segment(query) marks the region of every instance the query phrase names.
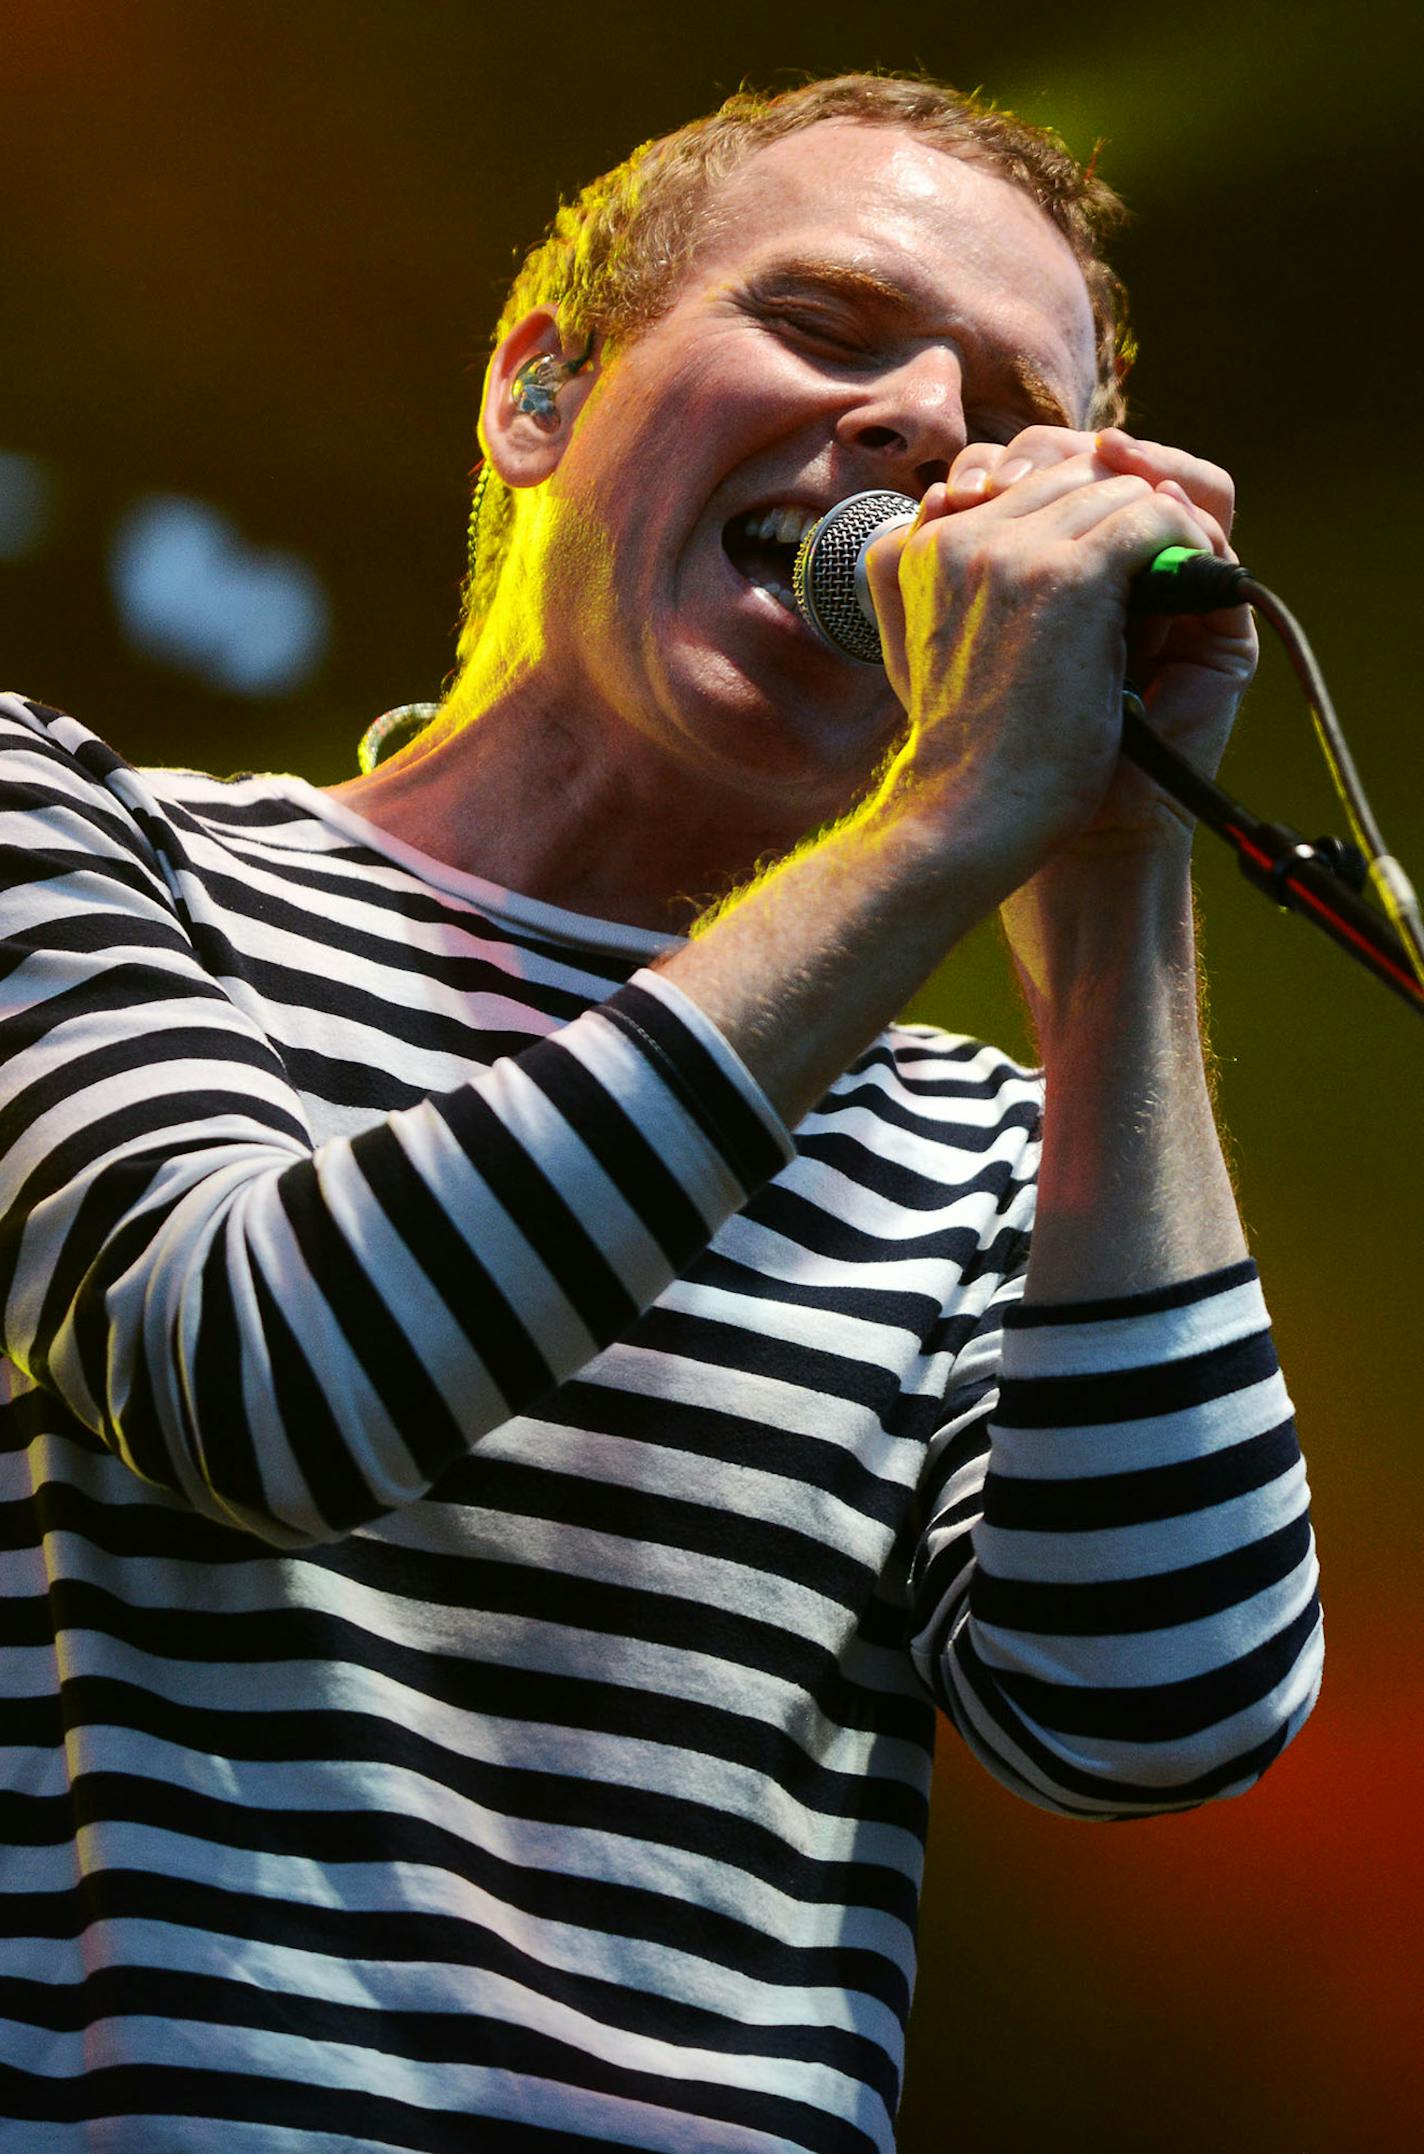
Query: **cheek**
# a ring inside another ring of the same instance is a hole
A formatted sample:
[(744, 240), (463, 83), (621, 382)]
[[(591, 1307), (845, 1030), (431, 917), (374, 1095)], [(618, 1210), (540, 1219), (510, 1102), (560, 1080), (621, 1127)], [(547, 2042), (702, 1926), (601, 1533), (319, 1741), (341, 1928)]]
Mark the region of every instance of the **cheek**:
[(644, 475), (660, 473), (670, 480), (702, 469), (719, 478), (728, 462), (759, 451), (784, 437), (789, 427), (833, 419), (827, 385), (805, 362), (770, 339), (738, 327), (705, 329), (693, 347), (663, 354), (654, 343), (640, 354), (642, 362), (636, 388), (631, 382), (626, 435), (637, 438), (640, 453), (648, 459)]

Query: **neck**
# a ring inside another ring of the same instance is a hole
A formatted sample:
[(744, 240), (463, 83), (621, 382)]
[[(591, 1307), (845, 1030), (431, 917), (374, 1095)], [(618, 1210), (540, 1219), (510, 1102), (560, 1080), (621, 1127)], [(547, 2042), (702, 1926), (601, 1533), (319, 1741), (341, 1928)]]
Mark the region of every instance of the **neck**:
[(805, 820), (773, 815), (746, 794), (722, 794), (703, 774), (680, 763), (634, 722), (572, 705), (551, 692), (544, 668), (514, 664), (488, 640), (488, 630), (436, 720), (414, 744), (371, 772), (327, 789), (375, 825), (446, 864), (566, 909), (665, 932), (684, 933), (709, 904), (750, 879), (761, 861), (789, 850), (804, 833)]

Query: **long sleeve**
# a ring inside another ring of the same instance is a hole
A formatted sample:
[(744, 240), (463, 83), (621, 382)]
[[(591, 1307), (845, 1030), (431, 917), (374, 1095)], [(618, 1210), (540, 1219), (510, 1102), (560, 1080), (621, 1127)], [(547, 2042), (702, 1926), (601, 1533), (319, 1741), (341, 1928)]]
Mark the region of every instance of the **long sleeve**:
[(674, 989), (644, 973), (551, 1035), (354, 1135), (315, 1145), (280, 1055), (222, 981), (224, 952), (187, 917), (181, 836), (146, 810), (133, 773), (86, 734), (70, 753), (51, 727), (4, 724), (0, 836), (6, 919), (0, 1179), (0, 1296), (5, 1351), (141, 1475), (209, 1515), (282, 1544), (329, 1539), (417, 1495), (492, 1427), (529, 1408), (618, 1337), (788, 1153), (786, 1134), (720, 1041)]
[(168, 2130), (224, 2153), (248, 2129), (455, 2144), (513, 2128), (753, 2152), (772, 2144), (893, 2154), (938, 1701), (1011, 1787), (1075, 1816), (1174, 1808), (1244, 1784), (1304, 1716), (1318, 1654), (1304, 1488), (1253, 1277), (1208, 1278), (1169, 1301), (1096, 1310), (1018, 1308), (1034, 1204), (1042, 1083), (984, 1043), (913, 1025), (879, 1039), (788, 1139), (723, 1039), (649, 962), (646, 938), (446, 873), (292, 779), (133, 771), (69, 718), (0, 700), (0, 860), (6, 879), (0, 1130), (0, 1493), (6, 1742), (0, 1746), (0, 1887), (13, 1928), (0, 2019), (4, 2105), (44, 2139), (88, 2129), (148, 2154)]
[(914, 1656), (922, 1676), (988, 1769), (1030, 1800), (1070, 1815), (1124, 1817), (1190, 1806), (1249, 1787), (1303, 1724), (1319, 1687), (1322, 1639), (1306, 1479), (1253, 1265), (1246, 1263), (1158, 1293), (1098, 1304), (1005, 1307), (960, 1360), (958, 1395), (935, 1457), (933, 1512), (916, 1563)]

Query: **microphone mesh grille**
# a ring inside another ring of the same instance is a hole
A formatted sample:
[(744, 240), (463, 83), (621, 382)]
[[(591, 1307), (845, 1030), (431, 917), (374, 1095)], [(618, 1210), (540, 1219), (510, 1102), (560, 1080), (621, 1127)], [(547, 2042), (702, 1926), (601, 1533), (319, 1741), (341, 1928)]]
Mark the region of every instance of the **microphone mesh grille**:
[(864, 547), (885, 527), (913, 518), (918, 506), (912, 498), (893, 491), (875, 490), (854, 494), (835, 506), (808, 531), (799, 548), (793, 571), (793, 595), (802, 618), (836, 648), (865, 664), (882, 664), (880, 637), (875, 621), (867, 616), (857, 590), (857, 570)]

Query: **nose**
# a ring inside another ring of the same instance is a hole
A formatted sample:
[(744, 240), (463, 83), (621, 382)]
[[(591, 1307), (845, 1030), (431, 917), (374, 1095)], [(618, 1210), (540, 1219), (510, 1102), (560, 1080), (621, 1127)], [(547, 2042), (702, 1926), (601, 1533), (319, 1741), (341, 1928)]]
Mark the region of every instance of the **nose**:
[(877, 461), (879, 482), (922, 496), (932, 484), (946, 479), (955, 457), (967, 442), (961, 365), (955, 353), (942, 346), (921, 350), (901, 365), (880, 375), (844, 415), (836, 431), (842, 447), (872, 453)]

